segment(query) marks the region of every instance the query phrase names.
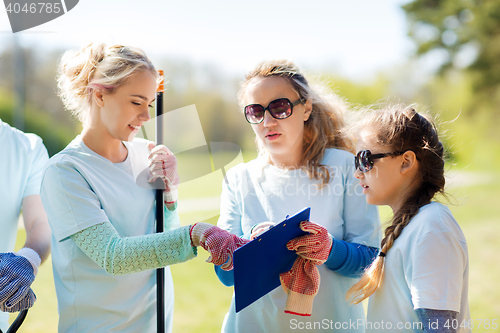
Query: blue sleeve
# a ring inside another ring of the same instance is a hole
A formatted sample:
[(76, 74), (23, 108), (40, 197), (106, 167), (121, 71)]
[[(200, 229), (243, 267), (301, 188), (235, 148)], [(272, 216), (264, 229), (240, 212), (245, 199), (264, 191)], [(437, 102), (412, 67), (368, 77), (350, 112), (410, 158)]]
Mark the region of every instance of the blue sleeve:
[(458, 313), (454, 311), (448, 310), (438, 310), (422, 308), (418, 308), (416, 311), (419, 318), (423, 325), (424, 333), (454, 333), (458, 330), (453, 329), (452, 321), (457, 318)]
[[(217, 226), (240, 237), (250, 239), (250, 233), (244, 234), (241, 225), (241, 211), (240, 204), (238, 201), (235, 187), (238, 182), (235, 171), (236, 168), (231, 168), (226, 175), (225, 181), (222, 182), (222, 186), (220, 215), (217, 224)], [(223, 270), (220, 266), (214, 265), (215, 272), (219, 279), (224, 285), (229, 287), (234, 285), (234, 270), (227, 271)]]
[(342, 240), (334, 239), (330, 254), (325, 264), (328, 268), (344, 276), (356, 278), (362, 275), (366, 267), (370, 265), (374, 260), (379, 252), (378, 248), (371, 247), (355, 243), (350, 243)]
[[(353, 243), (349, 243), (341, 240), (334, 240), (331, 252), (328, 259), (325, 264), (328, 268), (344, 276), (356, 278), (362, 275), (366, 267), (370, 265), (376, 257), (379, 251), (379, 249)], [(234, 285), (234, 270), (228, 271), (222, 270), (220, 266), (214, 266), (215, 271), (219, 279), (224, 285), (229, 287)]]
[(214, 268), (217, 275), (219, 279), (225, 286), (229, 287), (234, 285), (234, 269), (229, 271), (224, 271), (220, 266), (214, 265)]

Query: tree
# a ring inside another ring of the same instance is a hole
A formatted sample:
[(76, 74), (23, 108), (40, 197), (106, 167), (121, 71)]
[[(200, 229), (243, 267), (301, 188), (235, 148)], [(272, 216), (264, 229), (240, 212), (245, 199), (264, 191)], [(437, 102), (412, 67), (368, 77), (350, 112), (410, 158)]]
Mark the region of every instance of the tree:
[(500, 1), (496, 0), (416, 0), (403, 6), (410, 24), (409, 35), (415, 42), (417, 46), (417, 55), (421, 57), (432, 55), (442, 60), (439, 66), (439, 73), (444, 74), (453, 70), (464, 70), (472, 79), (475, 96), (474, 111), (487, 110), (489, 114), (500, 105), (500, 55)]

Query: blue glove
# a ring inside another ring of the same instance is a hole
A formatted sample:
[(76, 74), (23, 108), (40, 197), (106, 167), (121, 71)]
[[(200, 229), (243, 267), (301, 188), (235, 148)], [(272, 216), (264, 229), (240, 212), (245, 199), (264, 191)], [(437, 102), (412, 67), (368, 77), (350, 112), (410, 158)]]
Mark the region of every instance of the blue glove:
[[(13, 309), (16, 304), (22, 301), (28, 307), (32, 306), (36, 298), (30, 287), (35, 277), (33, 266), (29, 260), (23, 256), (20, 256), (10, 252), (8, 253), (0, 253), (0, 304), (2, 305), (2, 309)], [(13, 312), (8, 310), (6, 311)]]
[(7, 312), (19, 312), (32, 307), (36, 301), (36, 297), (34, 293), (30, 287), (25, 297), (15, 304), (9, 307), (7, 305), (8, 302), (2, 303), (0, 303), (0, 311)]

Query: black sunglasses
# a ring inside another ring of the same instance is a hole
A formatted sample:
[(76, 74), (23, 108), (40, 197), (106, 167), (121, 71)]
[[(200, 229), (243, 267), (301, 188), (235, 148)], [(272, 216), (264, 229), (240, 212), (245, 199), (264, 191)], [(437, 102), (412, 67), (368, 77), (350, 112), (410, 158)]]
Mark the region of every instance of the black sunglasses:
[(406, 152), (401, 151), (389, 153), (385, 153), (373, 154), (368, 150), (360, 150), (355, 157), (355, 168), (359, 170), (364, 173), (372, 169), (373, 168), (374, 160), (389, 156), (398, 156), (403, 154)]
[(289, 99), (285, 98), (282, 98), (271, 101), (267, 107), (265, 107), (259, 104), (251, 104), (244, 107), (244, 111), (246, 120), (251, 124), (258, 124), (262, 122), (264, 118), (265, 111), (268, 110), (271, 116), (276, 119), (285, 119), (291, 116), (292, 114), (293, 107), (299, 104), (303, 104), (305, 100), (300, 99), (293, 103)]

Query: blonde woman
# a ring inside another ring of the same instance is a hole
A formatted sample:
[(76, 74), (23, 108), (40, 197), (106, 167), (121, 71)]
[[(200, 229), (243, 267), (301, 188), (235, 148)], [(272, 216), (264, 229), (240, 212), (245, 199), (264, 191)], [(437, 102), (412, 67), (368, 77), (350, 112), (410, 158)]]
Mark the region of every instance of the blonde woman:
[[(321, 280), (311, 313), (312, 298), (299, 297), (305, 301), (298, 304), (291, 304), (290, 299), (282, 288), (278, 288), (236, 314), (234, 298), (223, 325), (223, 332), (289, 332), (296, 329), (334, 330), (339, 329), (348, 332), (364, 332), (364, 325), (357, 325), (358, 320), (365, 320), (362, 305), (350, 306), (342, 297), (376, 255), (379, 242), (379, 221), (376, 207), (367, 204), (354, 177), (354, 159), (351, 142), (342, 135), (344, 104), (334, 96), (328, 96), (311, 87), (305, 77), (293, 63), (286, 61), (271, 61), (260, 64), (248, 74), (239, 92), (239, 98), (245, 116), (255, 133), (259, 154), (258, 158), (229, 170), (223, 188), (220, 217), (218, 226), (239, 236), (250, 235), (254, 226), (266, 221), (277, 222), (305, 207), (311, 207), (311, 220), (323, 226), (333, 237), (333, 243), (326, 240), (308, 249), (301, 249), (299, 256), (308, 259), (316, 253), (327, 250), (327, 261), (318, 267)], [(234, 284), (232, 272), (225, 272), (216, 267), (219, 278), (226, 285)]]
[[(150, 119), (149, 110), (154, 100), (159, 77), (152, 63), (141, 49), (118, 45), (91, 44), (82, 49), (65, 52), (60, 63), (58, 81), (61, 97), (65, 105), (83, 122), (83, 131), (63, 151), (51, 158), (42, 180), (41, 196), (52, 231), (52, 258), (59, 313), (59, 332), (154, 332), (156, 327), (156, 290), (154, 269), (185, 261), (196, 256), (196, 247), (201, 245), (211, 253), (210, 263), (224, 264), (224, 269), (232, 269), (231, 252), (246, 242), (210, 224), (199, 223), (181, 228), (176, 208), (178, 177), (175, 158), (165, 146), (156, 146), (149, 141), (133, 138), (143, 124)], [(155, 214), (155, 201), (154, 188), (147, 183), (160, 178), (164, 183), (164, 204), (165, 218), (165, 233), (154, 234)], [(165, 272), (165, 284), (166, 331), (171, 333), (173, 310), (173, 286), (169, 268)]]

